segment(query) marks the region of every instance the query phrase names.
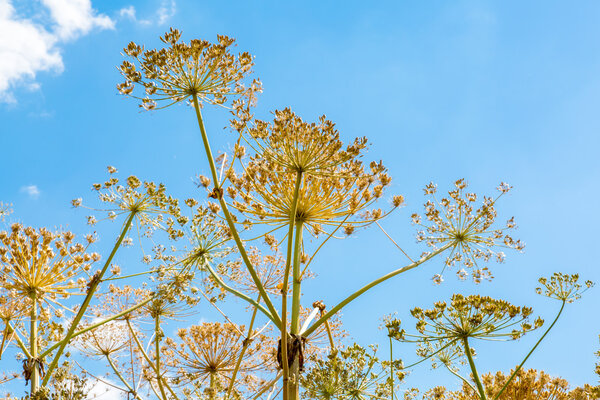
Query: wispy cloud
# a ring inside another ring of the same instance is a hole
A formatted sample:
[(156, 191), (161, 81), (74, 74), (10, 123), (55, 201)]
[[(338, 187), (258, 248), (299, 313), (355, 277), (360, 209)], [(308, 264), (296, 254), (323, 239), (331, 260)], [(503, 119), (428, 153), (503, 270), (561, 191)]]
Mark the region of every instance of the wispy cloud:
[(114, 21), (105, 15), (99, 14), (92, 8), (91, 0), (40, 0), (44, 8), (37, 9), (35, 15), (24, 16), (17, 12), (11, 0), (0, 0), (0, 61), (0, 102), (16, 102), (13, 91), (16, 86), (21, 86), (31, 90), (39, 90), (39, 85), (36, 81), (37, 72), (51, 71), (60, 74), (64, 68), (61, 52), (61, 45), (88, 33), (94, 29), (114, 29)]
[(27, 194), (31, 199), (37, 199), (40, 195), (41, 193), (39, 189), (36, 185), (25, 185), (20, 188), (20, 192), (23, 193)]
[(152, 16), (145, 18), (138, 18), (137, 11), (134, 6), (129, 6), (122, 8), (119, 12), (120, 17), (128, 19), (142, 25), (163, 25), (176, 14), (176, 4), (175, 0), (162, 0), (159, 7)]

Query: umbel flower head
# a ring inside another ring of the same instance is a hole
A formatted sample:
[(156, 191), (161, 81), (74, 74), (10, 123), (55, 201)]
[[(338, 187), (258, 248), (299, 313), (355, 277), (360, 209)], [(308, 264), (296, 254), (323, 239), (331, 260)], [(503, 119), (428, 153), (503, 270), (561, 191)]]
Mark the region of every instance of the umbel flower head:
[(68, 298), (74, 291), (84, 289), (88, 279), (76, 279), (81, 275), (90, 270), (92, 264), (100, 259), (100, 255), (96, 253), (85, 253), (90, 241), (85, 245), (74, 242), (75, 235), (70, 232), (52, 232), (44, 228), (36, 229), (15, 223), (11, 227), (11, 232), (0, 232), (0, 259), (2, 263), (0, 267), (0, 286), (13, 294), (21, 301), (26, 303), (35, 298), (42, 305), (61, 305), (56, 299), (63, 298)]
[[(166, 194), (166, 189), (164, 185), (151, 182), (142, 181), (134, 175), (128, 177), (124, 185), (119, 183), (119, 179), (115, 175), (118, 170), (110, 165), (107, 169), (110, 177), (103, 183), (96, 183), (92, 185), (93, 190), (97, 191), (99, 200), (105, 205), (104, 209), (94, 211), (107, 212), (107, 219), (114, 220), (120, 215), (134, 215), (139, 227), (144, 230), (144, 235), (149, 237), (158, 229), (166, 231), (171, 239), (176, 239), (183, 236), (183, 231), (178, 227), (187, 223), (188, 219), (182, 215), (178, 204), (178, 200)], [(74, 207), (83, 207), (81, 199), (76, 199), (71, 201)], [(95, 216), (88, 216), (88, 224), (93, 225), (97, 223)]]
[[(168, 337), (162, 350), (167, 364), (174, 368), (181, 383), (188, 383), (199, 389), (207, 385), (213, 379), (216, 383), (217, 388), (224, 389), (229, 385), (230, 379), (242, 350), (244, 338), (244, 326), (239, 326), (229, 323), (205, 323), (178, 330), (178, 335), (182, 342), (178, 344)], [(262, 334), (252, 340), (246, 348), (242, 362), (239, 369), (236, 384), (238, 390), (242, 387), (255, 387), (261, 380), (253, 374), (264, 365), (267, 359), (265, 350), (272, 345)]]
[[(533, 309), (526, 307), (515, 306), (503, 300), (498, 300), (485, 296), (475, 295), (465, 296), (454, 293), (449, 304), (445, 302), (436, 302), (433, 309), (425, 310), (418, 307), (411, 310), (411, 315), (417, 319), (416, 328), (419, 334), (407, 334), (404, 329), (400, 329), (400, 321), (396, 320), (385, 321), (392, 337), (397, 340), (406, 342), (431, 343), (440, 342), (443, 346), (430, 347), (437, 352), (460, 340), (470, 338), (486, 340), (516, 340), (526, 333), (541, 326), (544, 322), (540, 317), (536, 318), (532, 326), (528, 321)], [(434, 356), (430, 354), (419, 354), (424, 357)], [(427, 347), (422, 347), (423, 351), (427, 353)]]
[[(461, 279), (465, 279), (470, 273), (477, 284), (485, 278), (491, 279), (492, 275), (487, 267), (482, 265), (492, 259), (500, 263), (504, 261), (506, 255), (501, 251), (493, 250), (497, 248), (512, 248), (520, 251), (524, 250), (524, 243), (511, 237), (506, 231), (517, 228), (513, 218), (508, 220), (504, 227), (493, 227), (497, 216), (495, 205), (497, 200), (512, 188), (507, 184), (502, 182), (497, 188), (500, 193), (495, 199), (484, 197), (482, 205), (476, 208), (477, 194), (466, 192), (467, 184), (463, 178), (455, 182), (453, 190), (448, 191), (448, 197), (444, 197), (438, 200), (436, 196), (437, 188), (434, 183), (427, 184), (423, 192), (432, 198), (425, 203), (425, 218), (417, 214), (412, 215), (413, 223), (422, 228), (417, 234), (417, 241), (423, 241), (434, 250), (446, 246), (450, 246), (450, 252), (445, 261), (445, 266), (450, 267), (461, 264), (464, 268), (457, 271), (457, 276)], [(433, 280), (437, 283), (442, 282), (441, 275), (436, 275)]]
[[(367, 210), (376, 200), (382, 197), (384, 189), (392, 181), (382, 163), (372, 162), (366, 167), (360, 160), (366, 145), (366, 139), (358, 139), (344, 149), (331, 122), (321, 118), (318, 124), (305, 123), (288, 109), (277, 112), (273, 124), (257, 122), (255, 127), (249, 130), (251, 136), (258, 138), (259, 147), (256, 154), (250, 157), (242, 175), (238, 176), (230, 169), (228, 176), (233, 185), (226, 191), (233, 200), (232, 205), (253, 223), (265, 223), (278, 228), (289, 224), (293, 211), (298, 176), (300, 180), (295, 220), (302, 223), (314, 235), (343, 226), (347, 234), (353, 233), (354, 227), (368, 224), (383, 217), (381, 209)], [(402, 197), (394, 197), (394, 207), (402, 204)]]
[(110, 356), (115, 355), (128, 346), (131, 340), (130, 333), (124, 321), (110, 321), (85, 333), (77, 338), (75, 343), (82, 352), (90, 356)]
[(539, 279), (539, 283), (544, 286), (536, 288), (536, 293), (568, 303), (571, 303), (580, 298), (581, 294), (593, 286), (593, 282), (589, 280), (585, 282), (583, 286), (578, 283), (579, 279), (579, 274), (574, 274), (572, 275), (560, 273), (555, 273), (548, 279), (544, 277)]
[(229, 95), (244, 95), (253, 100), (255, 92), (261, 90), (260, 81), (254, 80), (247, 89), (242, 82), (250, 74), (253, 64), (253, 58), (247, 51), (236, 56), (229, 52), (235, 40), (225, 36), (217, 35), (217, 44), (202, 40), (191, 40), (190, 44), (180, 42), (181, 32), (170, 27), (170, 31), (159, 39), (168, 46), (161, 49), (145, 50), (143, 46), (130, 42), (123, 52), (133, 60), (125, 60), (118, 68), (126, 81), (116, 86), (121, 94), (132, 96), (136, 85), (142, 86), (145, 93), (140, 106), (147, 110), (157, 109), (157, 102), (162, 101), (169, 102), (163, 107), (194, 97), (200, 101), (215, 104), (224, 104)]

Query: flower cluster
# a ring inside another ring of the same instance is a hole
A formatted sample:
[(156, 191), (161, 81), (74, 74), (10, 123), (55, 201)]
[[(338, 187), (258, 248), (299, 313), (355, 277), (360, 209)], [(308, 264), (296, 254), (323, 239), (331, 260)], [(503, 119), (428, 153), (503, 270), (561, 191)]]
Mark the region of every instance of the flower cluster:
[(593, 282), (588, 280), (584, 284), (584, 286), (578, 283), (579, 279), (579, 274), (574, 274), (572, 275), (560, 273), (554, 273), (549, 280), (544, 277), (540, 278), (539, 283), (544, 286), (536, 288), (536, 293), (552, 298), (566, 302), (571, 303), (580, 298), (582, 293), (593, 286)]
[[(450, 267), (461, 264), (464, 268), (457, 271), (457, 276), (461, 279), (465, 279), (471, 273), (473, 280), (478, 283), (485, 279), (491, 279), (492, 275), (487, 267), (482, 265), (493, 259), (500, 263), (504, 261), (506, 255), (501, 251), (492, 250), (496, 247), (505, 248), (512, 248), (522, 252), (525, 245), (520, 240), (516, 240), (505, 231), (516, 228), (514, 217), (508, 220), (504, 227), (493, 227), (494, 223), (497, 217), (495, 206), (497, 200), (512, 188), (504, 182), (497, 187), (501, 194), (494, 199), (484, 196), (482, 204), (478, 209), (475, 205), (478, 195), (466, 192), (467, 184), (463, 178), (455, 182), (453, 190), (448, 191), (448, 197), (444, 197), (438, 200), (436, 196), (437, 188), (435, 184), (431, 183), (424, 188), (424, 193), (432, 198), (425, 203), (425, 218), (417, 214), (412, 215), (413, 223), (422, 228), (417, 234), (417, 241), (424, 242), (434, 250), (446, 246), (450, 247), (450, 252), (445, 261), (445, 266)], [(442, 281), (441, 275), (435, 275), (434, 280), (437, 284)]]
[(126, 81), (116, 86), (121, 94), (132, 96), (136, 85), (142, 86), (145, 94), (139, 107), (149, 110), (156, 109), (158, 100), (170, 102), (166, 106), (191, 98), (213, 104), (224, 104), (229, 95), (244, 95), (253, 101), (255, 92), (261, 91), (260, 81), (254, 80), (247, 88), (243, 82), (251, 72), (254, 58), (247, 52), (235, 56), (229, 52), (235, 40), (225, 36), (218, 35), (216, 44), (201, 40), (191, 40), (190, 44), (180, 42), (181, 32), (172, 28), (160, 40), (169, 47), (159, 49), (145, 50), (144, 47), (131, 42), (123, 51), (132, 61), (124, 60), (119, 69)]
[[(47, 306), (53, 307), (61, 305), (56, 299), (69, 297), (76, 291), (84, 290), (90, 277), (89, 272), (93, 263), (100, 259), (100, 255), (96, 253), (87, 253), (87, 248), (93, 239), (89, 236), (86, 245), (74, 241), (75, 235), (70, 232), (52, 232), (44, 228), (36, 229), (15, 223), (11, 227), (11, 232), (4, 231), (0, 232), (0, 286), (7, 291), (22, 304), (30, 304), (34, 298), (42, 307)], [(81, 276), (87, 274), (87, 279)]]

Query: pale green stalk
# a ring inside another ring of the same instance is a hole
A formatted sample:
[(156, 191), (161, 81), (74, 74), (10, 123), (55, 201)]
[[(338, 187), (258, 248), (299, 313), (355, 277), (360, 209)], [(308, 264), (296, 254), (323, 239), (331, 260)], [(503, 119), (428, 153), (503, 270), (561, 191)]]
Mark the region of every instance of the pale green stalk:
[(349, 296), (330, 310), (311, 326), (306, 331), (302, 332), (303, 336), (307, 337), (323, 324), (326, 321), (348, 304), (375, 286), (395, 276), (402, 273), (415, 268), (451, 247), (453, 244), (447, 244), (441, 248), (418, 260), (406, 266), (391, 272), (371, 282)]
[(29, 366), (32, 368), (30, 380), (31, 380), (30, 388), (30, 394), (33, 395), (39, 389), (40, 379), (39, 373), (38, 354), (38, 308), (37, 295), (34, 293), (31, 298), (32, 302), (32, 305), (30, 313), (30, 353), (32, 362)]
[(293, 235), (296, 215), (300, 188), (302, 179), (302, 171), (297, 171), (296, 179), (289, 224), (286, 260), (286, 267), (284, 273), (284, 278), (281, 291), (282, 297), (282, 306), (281, 310), (282, 316), (281, 333), (281, 337), (280, 341), (281, 345), (281, 355), (283, 374), (283, 400), (288, 400), (288, 390), (289, 372), (287, 348), (287, 341), (288, 337), (287, 328), (287, 301), (289, 276), (292, 263), (292, 255)]
[[(257, 308), (255, 307), (251, 318), (246, 337), (244, 341), (237, 361), (234, 370), (232, 374), (231, 381), (226, 394), (225, 399), (228, 399), (233, 389), (234, 383), (246, 350), (249, 344), (250, 344), (252, 332), (257, 312)], [(258, 302), (260, 299), (260, 295), (257, 300)]]
[(135, 390), (131, 387), (114, 364), (109, 354), (106, 354), (106, 357), (111, 367), (117, 376), (123, 383), (127, 388), (129, 392), (129, 393), (133, 394), (134, 398), (138, 398), (139, 400), (139, 397)]
[(155, 328), (154, 326), (155, 334), (154, 332), (155, 338), (155, 364), (156, 368), (155, 369), (157, 376), (157, 381), (161, 395), (162, 395), (164, 400), (168, 399), (162, 383), (163, 379), (160, 373), (160, 343), (163, 333), (160, 327), (160, 321), (159, 323), (160, 316), (156, 314), (155, 321)]
[(299, 334), (299, 322), (300, 306), (301, 288), (300, 265), (300, 258), (302, 250), (303, 224), (302, 220), (295, 223), (295, 234), (293, 260), (293, 277), (292, 300), (291, 332), (293, 334)]
[(474, 362), (468, 342), (468, 337), (463, 337), (462, 340), (466, 355), (472, 372), (473, 378), (476, 384), (481, 400), (488, 400), (485, 394), (485, 390), (482, 384)]
[(395, 392), (394, 387), (394, 380), (393, 359), (393, 349), (392, 336), (389, 336), (390, 348), (390, 382), (391, 400), (394, 400), (394, 396)]
[(281, 376), (283, 371), (279, 371), (274, 379), (269, 382), (262, 387), (254, 396), (251, 400), (256, 400), (270, 388), (275, 385)]
[(507, 387), (510, 382), (511, 382), (527, 360), (535, 350), (541, 342), (553, 327), (559, 318), (562, 313), (566, 303), (563, 299), (561, 307), (556, 317), (552, 323), (549, 327), (540, 338), (535, 345), (529, 352), (523, 360), (517, 367), (506, 382), (502, 388), (494, 398), (494, 400), (497, 400)]
[(475, 392), (477, 392), (477, 391), (468, 380), (459, 374), (449, 366), (444, 363), (442, 364), (454, 375), (460, 379), (469, 387)]
[[(229, 228), (242, 258), (260, 294), (276, 322), (279, 327), (280, 321), (279, 316), (263, 286), (257, 273), (249, 259), (234, 223), (225, 201), (222, 195), (218, 195), (218, 197), (221, 207)], [(216, 167), (214, 161), (199, 106), (197, 95), (193, 95), (192, 98), (201, 134), (206, 155), (208, 159), (212, 177), (215, 185), (215, 189), (220, 190)]]
[(46, 373), (46, 375), (41, 385), (46, 387), (54, 369), (58, 364), (59, 360), (72, 337), (78, 325), (89, 305), (98, 286), (109, 267), (111, 262), (127, 233), (132, 223), (137, 211), (132, 211), (124, 225), (121, 233), (108, 258), (96, 279), (93, 279), (87, 291), (87, 294), (84, 300), (71, 324), (69, 329), (66, 334)]
[[(11, 331), (12, 329), (13, 334), (18, 346), (23, 352), (27, 358), (31, 358), (31, 354), (18, 334), (17, 330), (9, 323), (6, 324), (10, 327)], [(43, 356), (44, 355), (40, 356), (43, 357)]]

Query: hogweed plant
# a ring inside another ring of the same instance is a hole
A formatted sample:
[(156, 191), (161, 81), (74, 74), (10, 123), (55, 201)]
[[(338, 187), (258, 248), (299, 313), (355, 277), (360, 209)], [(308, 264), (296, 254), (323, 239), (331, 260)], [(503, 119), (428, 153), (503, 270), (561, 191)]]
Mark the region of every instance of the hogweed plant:
[[(443, 199), (438, 205), (446, 210), (436, 214), (434, 204), (426, 204), (426, 214), (429, 221), (427, 244), (435, 248), (407, 266), (390, 272), (353, 293), (325, 313), (316, 310), (304, 324), (300, 323), (302, 282), (310, 273), (308, 267), (324, 244), (339, 233), (350, 235), (358, 228), (379, 221), (404, 202), (402, 196), (394, 196), (387, 212), (376, 206), (392, 180), (381, 162), (363, 163), (362, 157), (367, 145), (367, 138), (359, 138), (344, 146), (334, 124), (322, 116), (317, 123), (307, 123), (289, 109), (275, 111), (273, 122), (266, 122), (253, 117), (252, 108), (261, 89), (260, 81), (251, 77), (253, 57), (245, 52), (235, 56), (230, 51), (234, 40), (221, 35), (214, 44), (199, 39), (184, 43), (178, 30), (172, 29), (161, 38), (165, 48), (148, 50), (132, 42), (123, 50), (128, 59), (118, 68), (126, 81), (117, 86), (120, 93), (140, 100), (140, 108), (152, 110), (183, 102), (193, 105), (211, 177), (200, 176), (199, 181), (208, 190), (209, 209), (223, 220), (257, 296), (257, 300), (235, 287), (235, 274), (228, 271), (226, 262), (215, 268), (208, 262), (202, 265), (209, 273), (214, 285), (246, 301), (266, 315), (279, 331), (278, 358), (282, 371), (283, 399), (298, 399), (300, 370), (306, 338), (322, 327), (346, 305), (374, 286), (401, 273), (414, 268), (449, 249), (448, 264), (460, 260), (473, 267), (475, 280), (486, 275), (487, 269), (467, 260), (488, 259), (491, 253), (500, 256), (490, 248), (499, 245), (499, 234), (503, 239), (502, 246), (522, 249), (523, 245), (503, 232), (515, 226), (510, 224), (503, 228), (494, 228), (496, 199), (485, 198), (482, 206), (475, 211), (473, 204), (478, 197), (472, 194), (463, 195), (464, 181), (457, 182), (457, 189), (449, 193), (451, 200)], [(201, 109), (206, 103), (230, 108), (232, 115), (231, 126), (238, 137), (231, 157), (214, 160)], [(273, 249), (284, 252), (284, 264), (271, 270), (274, 280), (265, 280), (247, 242), (260, 237)], [(274, 282), (281, 296), (281, 305), (276, 307), (273, 297)], [(306, 239), (306, 232), (320, 242), (313, 249)], [(509, 190), (509, 186), (503, 183), (500, 187), (501, 195)]]
[[(434, 308), (425, 310), (418, 307), (411, 310), (412, 316), (417, 319), (416, 327), (417, 333), (408, 333), (402, 328), (399, 319), (387, 318), (386, 323), (390, 336), (399, 341), (419, 344), (417, 353), (422, 359), (413, 365), (435, 357), (437, 361), (434, 366), (440, 364), (464, 383), (479, 400), (500, 399), (503, 393), (517, 375), (527, 360), (554, 326), (562, 314), (565, 304), (570, 303), (580, 298), (581, 294), (594, 284), (587, 280), (583, 285), (579, 283), (579, 276), (556, 273), (549, 279), (540, 277), (539, 281), (542, 286), (536, 289), (537, 293), (561, 301), (561, 306), (554, 320), (500, 388), (495, 390), (486, 386), (477, 370), (474, 357), (476, 353), (471, 343), (476, 340), (497, 341), (519, 339), (525, 334), (542, 326), (544, 322), (539, 316), (531, 322), (532, 308), (513, 305), (505, 301), (478, 295), (465, 296), (458, 294), (453, 295), (450, 302), (435, 302)], [(461, 375), (456, 365), (458, 359), (466, 359), (474, 385), (470, 380)]]

